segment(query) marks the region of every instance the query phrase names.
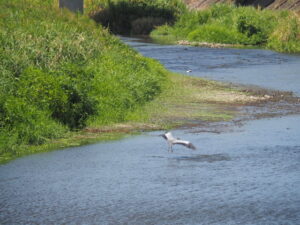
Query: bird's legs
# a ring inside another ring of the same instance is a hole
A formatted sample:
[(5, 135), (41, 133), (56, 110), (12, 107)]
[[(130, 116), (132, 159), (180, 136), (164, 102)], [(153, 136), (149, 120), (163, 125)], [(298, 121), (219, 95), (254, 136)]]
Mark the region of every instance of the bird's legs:
[(172, 143), (168, 143), (168, 152), (173, 152), (172, 145)]

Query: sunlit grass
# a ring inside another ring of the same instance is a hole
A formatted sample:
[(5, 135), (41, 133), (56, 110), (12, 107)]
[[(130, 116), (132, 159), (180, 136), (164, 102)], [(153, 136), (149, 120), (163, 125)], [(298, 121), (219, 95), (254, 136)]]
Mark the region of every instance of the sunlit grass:
[(144, 105), (136, 108), (131, 112), (127, 114), (124, 120), (117, 122), (103, 123), (103, 121), (92, 120), (87, 127), (80, 131), (65, 133), (62, 138), (50, 139), (39, 145), (29, 145), (24, 143), (16, 147), (14, 151), (4, 152), (0, 157), (0, 163), (7, 162), (15, 158), (34, 153), (43, 152), (94, 143), (100, 141), (107, 141), (114, 140), (143, 131), (170, 129), (188, 124), (198, 123), (201, 121), (227, 121), (232, 119), (237, 115), (238, 111), (231, 107), (237, 104), (246, 104), (251, 102), (251, 96), (245, 93), (214, 81), (210, 81), (199, 78), (194, 78), (171, 73), (167, 73), (168, 81), (163, 83), (162, 92), (156, 98)]
[(264, 47), (278, 51), (291, 53), (300, 52), (300, 17), (295, 13), (288, 11), (279, 11), (263, 10), (252, 7), (239, 7), (227, 4), (217, 4), (205, 10), (184, 12), (179, 18), (174, 25), (164, 25), (158, 28), (151, 33), (151, 37), (163, 39), (171, 37), (176, 40), (187, 40), (191, 42), (200, 42), (253, 45)]
[(113, 36), (105, 29), (98, 25), (86, 15), (74, 14), (65, 9), (61, 10), (50, 0), (26, 0), (20, 1), (16, 0), (8, 1), (0, 0), (0, 94), (0, 155), (12, 154), (20, 155), (20, 151), (28, 151), (24, 146), (33, 146), (42, 144), (58, 138), (64, 137), (66, 132), (81, 130), (91, 122), (101, 125), (123, 122), (128, 113), (150, 101), (161, 92), (161, 86), (166, 80), (166, 70), (156, 61), (145, 58)]
[(222, 106), (250, 101), (246, 95), (215, 82), (173, 74), (169, 72), (155, 60), (146, 58), (121, 42), (118, 38), (110, 35), (108, 31), (95, 23), (85, 15), (74, 14), (54, 7), (51, 0), (44, 1), (38, 0), (8, 1), (0, 0), (0, 46), (0, 162), (4, 162), (14, 158), (34, 153), (91, 143), (101, 140), (111, 140), (125, 135), (143, 130), (164, 129), (181, 125), (193, 120), (210, 121), (229, 120), (235, 116), (234, 110), (228, 110)]

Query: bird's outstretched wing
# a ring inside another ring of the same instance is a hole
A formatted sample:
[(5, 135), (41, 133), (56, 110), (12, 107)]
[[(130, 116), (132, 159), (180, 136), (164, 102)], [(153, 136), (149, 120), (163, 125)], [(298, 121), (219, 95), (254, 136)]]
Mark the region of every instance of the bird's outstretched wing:
[(167, 134), (160, 134), (162, 135), (158, 135), (164, 138), (166, 140), (168, 140), (167, 136), (165, 135)]
[(195, 150), (196, 150), (196, 148), (191, 142), (182, 140), (177, 140), (173, 143), (176, 144), (178, 144), (183, 145), (188, 148)]
[(189, 143), (187, 147), (191, 149), (196, 150), (196, 147), (191, 143)]

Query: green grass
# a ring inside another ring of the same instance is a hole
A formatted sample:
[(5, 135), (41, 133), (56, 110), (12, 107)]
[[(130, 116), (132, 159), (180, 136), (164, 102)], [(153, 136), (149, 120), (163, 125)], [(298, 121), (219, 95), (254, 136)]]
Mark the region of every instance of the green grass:
[(0, 0), (0, 117), (0, 155), (22, 155), (19, 151), (27, 151), (28, 146), (40, 145), (64, 136), (67, 132), (79, 130), (90, 124), (103, 125), (126, 121), (126, 115), (157, 96), (161, 91), (161, 86), (166, 80), (166, 71), (158, 62), (143, 57), (135, 51), (121, 43), (116, 37), (111, 36), (107, 30), (96, 24), (87, 16), (74, 14), (54, 7), (53, 1), (29, 0), (20, 1), (16, 0), (6, 1)]
[(156, 61), (144, 57), (123, 43), (85, 15), (74, 14), (57, 8), (52, 0), (12, 0), (8, 1), (0, 0), (0, 149), (0, 163), (28, 154), (90, 143), (101, 140), (111, 140), (141, 130), (161, 129), (177, 126), (191, 120), (203, 120), (207, 121), (230, 120), (236, 112), (225, 109), (222, 105), (242, 104), (248, 101), (244, 94), (232, 90), (215, 82), (172, 74)]
[(78, 131), (66, 131), (59, 137), (48, 139), (38, 144), (30, 144), (22, 143), (18, 146), (14, 144), (15, 139), (11, 136), (7, 137), (7, 146), (10, 151), (5, 151), (0, 154), (0, 163), (4, 163), (21, 156), (25, 156), (29, 154), (45, 152), (52, 150), (61, 149), (68, 147), (74, 147), (86, 144), (94, 143), (100, 141), (109, 141), (136, 134), (141, 131), (169, 129), (180, 126), (189, 124), (193, 124), (197, 121), (227, 121), (232, 119), (237, 113), (236, 105), (246, 104), (251, 101), (251, 97), (241, 91), (227, 87), (217, 82), (175, 74), (167, 73), (167, 82), (162, 83), (162, 92), (153, 100), (146, 104), (137, 106), (135, 110), (128, 113), (124, 119), (113, 123), (105, 124), (96, 120), (88, 124), (88, 126)]
[(174, 25), (164, 25), (158, 28), (151, 33), (152, 37), (161, 39), (166, 38), (176, 40), (187, 40), (191, 42), (206, 42), (215, 43), (253, 45), (259, 46), (282, 52), (298, 53), (300, 48), (300, 19), (298, 15), (292, 12), (286, 11), (276, 11), (256, 9), (253, 7), (239, 7), (227, 4), (216, 4), (208, 9), (201, 11), (191, 11), (182, 13)]
[(152, 1), (144, 0), (91, 0), (86, 3), (87, 5), (86, 13), (90, 15), (95, 21), (110, 29), (113, 33), (122, 34), (147, 35), (156, 27), (167, 23), (172, 24), (181, 13), (186, 10), (185, 5), (179, 0), (154, 0)]

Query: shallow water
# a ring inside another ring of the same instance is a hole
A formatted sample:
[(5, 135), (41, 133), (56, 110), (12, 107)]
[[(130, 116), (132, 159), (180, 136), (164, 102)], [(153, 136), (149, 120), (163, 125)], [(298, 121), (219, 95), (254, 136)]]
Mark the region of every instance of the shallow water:
[(300, 55), (283, 54), (267, 50), (256, 49), (212, 48), (205, 48), (188, 46), (172, 45), (159, 45), (147, 42), (142, 39), (138, 39), (122, 37), (122, 40), (133, 47), (146, 56), (157, 59), (164, 64), (166, 68), (175, 72), (184, 73), (188, 70), (193, 70), (188, 75), (207, 78), (225, 82), (230, 82), (249, 85), (256, 85), (262, 87), (286, 91), (293, 91), (296, 95), (300, 96)]
[(0, 167), (1, 212), (0, 217), (1, 224), (299, 224), (300, 218), (300, 127), (300, 116), (276, 118), (252, 121), (243, 126), (221, 134), (209, 133), (192, 133), (188, 130), (173, 131), (175, 135), (190, 140), (199, 148), (195, 152), (176, 145), (173, 154), (167, 152), (167, 145), (161, 137), (155, 136), (161, 132), (153, 132), (117, 141), (109, 142), (35, 155), (16, 160)]
[(273, 118), (249, 121), (242, 126), (229, 126), (220, 133), (204, 131), (197, 127), (173, 131), (174, 135), (191, 141), (198, 149), (193, 151), (180, 146), (174, 146), (174, 153), (168, 153), (165, 140), (157, 136), (160, 132), (151, 132), (117, 141), (108, 142), (28, 156), (0, 166), (0, 224), (141, 224), (191, 225), (202, 224), (245, 224), (300, 224), (300, 115)]

